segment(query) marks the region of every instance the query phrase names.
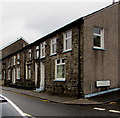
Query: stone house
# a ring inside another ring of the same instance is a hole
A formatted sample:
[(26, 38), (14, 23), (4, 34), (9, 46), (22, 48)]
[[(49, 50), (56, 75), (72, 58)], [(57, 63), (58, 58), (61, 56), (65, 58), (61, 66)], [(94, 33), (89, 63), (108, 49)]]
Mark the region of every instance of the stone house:
[[(19, 50), (29, 44), (21, 37), (16, 40), (16, 41), (5, 47), (1, 50), (0, 51), (1, 55), (0, 53), (0, 60), (3, 60), (1, 61), (0, 62), (1, 66), (0, 67), (0, 76), (3, 76), (1, 77), (3, 78), (0, 77), (0, 85), (4, 84), (4, 80), (5, 80), (7, 76), (6, 73), (7, 75), (6, 70), (6, 61), (4, 64), (4, 58), (11, 55), (13, 53)], [(8, 63), (10, 63), (9, 61)], [(2, 70), (1, 68), (2, 66)]]
[(26, 89), (31, 89), (36, 88), (37, 91), (44, 91), (53, 94), (57, 94), (66, 96), (70, 96), (85, 97), (103, 91), (115, 90), (120, 88), (119, 68), (120, 62), (119, 53), (120, 48), (119, 47), (120, 41), (119, 43), (120, 33), (120, 1), (109, 6), (91, 14), (84, 17), (80, 18), (65, 26), (47, 35), (17, 51), (3, 58), (3, 61), (6, 65), (6, 67), (2, 69), (6, 71), (5, 82), (5, 86), (12, 86), (22, 88), (29, 87)]

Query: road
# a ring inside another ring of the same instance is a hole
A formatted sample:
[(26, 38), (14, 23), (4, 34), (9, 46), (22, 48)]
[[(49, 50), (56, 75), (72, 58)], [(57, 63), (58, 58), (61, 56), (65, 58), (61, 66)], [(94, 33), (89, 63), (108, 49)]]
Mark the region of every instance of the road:
[[(37, 98), (24, 95), (23, 95), (16, 93), (8, 91), (4, 91), (3, 89), (2, 94), (7, 97), (15, 103), (23, 112), (31, 115), (36, 117), (39, 116), (110, 116), (107, 118), (114, 118), (113, 116), (117, 116), (115, 118), (118, 118), (118, 115), (120, 118), (120, 100), (118, 101), (117, 101), (102, 105), (69, 105), (57, 103), (50, 102), (45, 100), (42, 100)], [(113, 110), (115, 111), (112, 111)]]

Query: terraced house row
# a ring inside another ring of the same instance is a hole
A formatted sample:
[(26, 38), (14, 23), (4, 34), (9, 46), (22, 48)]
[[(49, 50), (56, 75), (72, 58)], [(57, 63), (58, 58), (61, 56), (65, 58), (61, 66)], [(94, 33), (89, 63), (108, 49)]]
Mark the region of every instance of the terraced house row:
[[(34, 89), (34, 90), (47, 92), (53, 94), (57, 94), (67, 96), (88, 97), (96, 94), (102, 91), (107, 92), (110, 90), (116, 90), (120, 88), (120, 78), (119, 74), (120, 68), (120, 55), (119, 57), (120, 51), (120, 1), (98, 11), (88, 15), (80, 18), (73, 22), (45, 36), (30, 44), (28, 44), (21, 38), (16, 42), (22, 41), (22, 46), (10, 53), (9, 53), (2, 58), (2, 77), (5, 86), (9, 86), (26, 89)], [(18, 47), (13, 44), (12, 43), (13, 47)], [(3, 48), (3, 54), (3, 56), (5, 52)]]

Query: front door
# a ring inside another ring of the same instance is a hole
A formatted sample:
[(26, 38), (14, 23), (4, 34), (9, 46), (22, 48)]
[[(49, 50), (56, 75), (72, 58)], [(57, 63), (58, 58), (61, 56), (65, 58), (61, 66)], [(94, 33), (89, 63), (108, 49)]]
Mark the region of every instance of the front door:
[(40, 62), (42, 63), (40, 63), (41, 69), (40, 68), (41, 72), (40, 83), (40, 87), (41, 91), (44, 91), (44, 85), (45, 73), (45, 68), (44, 63)]

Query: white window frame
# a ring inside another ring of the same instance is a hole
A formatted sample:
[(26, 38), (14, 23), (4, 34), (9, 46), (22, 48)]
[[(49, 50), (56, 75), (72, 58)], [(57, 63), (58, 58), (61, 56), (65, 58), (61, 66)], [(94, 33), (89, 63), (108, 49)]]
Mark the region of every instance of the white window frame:
[(26, 79), (31, 79), (32, 76), (31, 71), (31, 65), (27, 65), (27, 70), (28, 68), (27, 72), (29, 72), (27, 74), (28, 78)]
[(20, 54), (17, 54), (17, 60), (21, 59), (20, 58)]
[(100, 34), (93, 32), (93, 43), (94, 43), (94, 35), (95, 36), (99, 36), (100, 38), (100, 47), (98, 46), (94, 46), (94, 44), (93, 45), (93, 48), (100, 49), (104, 49), (104, 29), (96, 27), (93, 27), (99, 29), (100, 30)]
[(47, 43), (44, 42), (40, 44), (40, 58), (44, 58), (45, 56), (45, 44)]
[(13, 59), (13, 65), (15, 65), (16, 56), (13, 57), (14, 61)]
[(17, 79), (20, 79), (20, 67), (17, 67)]
[[(70, 30), (68, 31), (64, 33), (63, 32), (63, 37), (64, 38), (63, 41), (64, 39), (63, 44), (64, 49), (62, 50), (67, 51), (72, 50), (72, 30)], [(70, 48), (67, 49), (66, 45), (68, 45), (66, 43), (69, 39), (70, 41), (70, 45), (71, 43)], [(68, 37), (66, 37), (69, 32), (70, 34), (70, 36)]]
[(35, 49), (35, 58), (38, 59), (39, 57), (39, 46), (36, 46)]
[(32, 57), (32, 51), (33, 50), (29, 49), (29, 59), (33, 58)]
[[(60, 65), (64, 65), (64, 68), (65, 68), (65, 60), (64, 58), (64, 63), (62, 62), (63, 58), (55, 60), (55, 80), (53, 81), (65, 81), (66, 78), (65, 77), (63, 78), (57, 78), (57, 73), (58, 75), (57, 71), (57, 67)], [(60, 60), (60, 63), (58, 65), (57, 61)], [(65, 69), (64, 69), (64, 70), (65, 70)]]
[[(57, 38), (56, 37), (52, 39), (51, 40), (51, 53), (49, 54), (53, 55), (56, 54), (56, 42)], [(53, 50), (53, 46), (54, 48), (54, 53)]]
[(20, 64), (20, 54), (17, 54), (17, 64)]

